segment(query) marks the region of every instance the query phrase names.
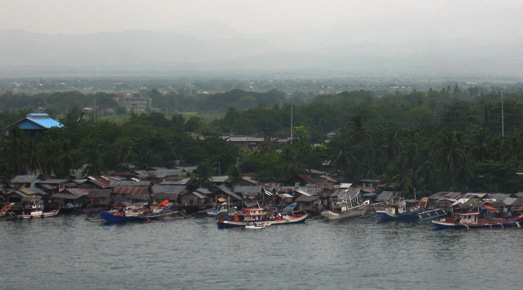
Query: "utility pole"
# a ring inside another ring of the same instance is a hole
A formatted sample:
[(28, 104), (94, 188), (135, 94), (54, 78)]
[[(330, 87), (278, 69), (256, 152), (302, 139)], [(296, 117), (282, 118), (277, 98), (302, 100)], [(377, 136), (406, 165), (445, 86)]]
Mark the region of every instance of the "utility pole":
[(93, 104), (94, 102), (93, 107), (93, 123), (97, 122), (96, 121), (96, 102), (94, 98), (93, 100)]
[(293, 99), (291, 95), (291, 126), (290, 131), (291, 145), (293, 142)]
[(504, 95), (502, 91), (501, 96), (501, 113), (502, 129), (502, 137), (504, 137)]

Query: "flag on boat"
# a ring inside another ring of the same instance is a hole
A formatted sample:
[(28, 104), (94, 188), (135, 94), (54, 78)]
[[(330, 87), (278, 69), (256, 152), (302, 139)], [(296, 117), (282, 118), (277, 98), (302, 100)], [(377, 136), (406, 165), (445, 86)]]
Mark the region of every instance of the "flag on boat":
[(269, 196), (272, 196), (273, 194), (273, 193), (269, 191), (264, 188), (262, 188), (265, 194)]

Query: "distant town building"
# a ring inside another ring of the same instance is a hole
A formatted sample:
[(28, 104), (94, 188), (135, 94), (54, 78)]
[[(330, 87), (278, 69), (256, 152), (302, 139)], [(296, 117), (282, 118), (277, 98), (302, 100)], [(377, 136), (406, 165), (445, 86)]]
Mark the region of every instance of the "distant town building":
[(4, 128), (5, 134), (6, 135), (8, 134), (8, 130), (16, 126), (17, 126), (22, 130), (28, 131), (32, 133), (46, 130), (52, 127), (63, 127), (63, 124), (55, 120), (45, 113), (30, 113), (24, 118)]
[(257, 149), (262, 146), (262, 145), (265, 141), (265, 139), (264, 138), (248, 136), (222, 136), (223, 139), (229, 142), (236, 144), (242, 148), (245, 149)]
[(148, 97), (137, 94), (133, 94), (115, 93), (115, 99), (117, 104), (124, 107), (129, 111), (138, 112), (144, 112), (147, 110), (152, 108), (152, 99)]

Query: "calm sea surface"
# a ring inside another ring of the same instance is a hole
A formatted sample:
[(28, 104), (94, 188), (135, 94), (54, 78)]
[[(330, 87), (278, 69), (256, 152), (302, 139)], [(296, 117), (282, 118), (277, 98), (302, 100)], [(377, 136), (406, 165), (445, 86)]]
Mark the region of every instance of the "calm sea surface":
[(213, 218), (190, 219), (142, 224), (105, 225), (99, 220), (88, 220), (83, 216), (61, 216), (42, 220), (0, 221), (0, 289), (338, 289), (523, 289), (523, 230), (461, 231), (434, 231), (428, 222), (402, 223), (379, 223), (373, 218), (328, 222), (320, 218), (308, 219), (305, 224), (269, 227), (261, 230), (229, 229), (218, 229)]

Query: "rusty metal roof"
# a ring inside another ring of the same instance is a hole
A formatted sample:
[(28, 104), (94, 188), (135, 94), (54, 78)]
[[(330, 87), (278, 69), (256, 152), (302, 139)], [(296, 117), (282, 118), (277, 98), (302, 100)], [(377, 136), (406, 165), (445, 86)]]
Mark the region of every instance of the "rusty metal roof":
[(113, 190), (113, 194), (128, 194), (137, 195), (146, 194), (149, 192), (149, 188), (147, 187), (134, 187), (126, 186), (128, 187), (120, 186), (122, 187), (117, 187)]

